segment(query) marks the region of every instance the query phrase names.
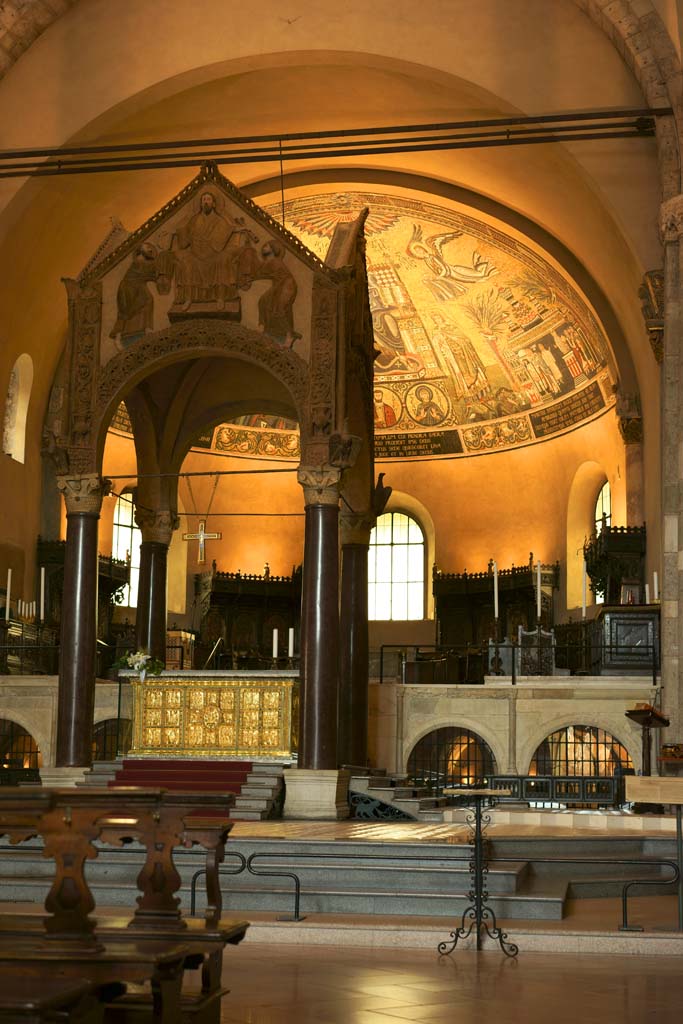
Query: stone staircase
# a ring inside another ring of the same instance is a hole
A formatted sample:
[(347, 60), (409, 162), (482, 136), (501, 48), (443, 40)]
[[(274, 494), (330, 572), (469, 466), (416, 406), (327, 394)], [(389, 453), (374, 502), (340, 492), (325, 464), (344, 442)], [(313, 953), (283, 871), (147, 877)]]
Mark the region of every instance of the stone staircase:
[(76, 784), (82, 786), (112, 787), (133, 785), (199, 792), (231, 792), (235, 794), (235, 800), (229, 814), (230, 820), (261, 820), (273, 817), (281, 817), (284, 794), (283, 771), (287, 765), (275, 762), (254, 762), (188, 761), (153, 759), (126, 759), (109, 762), (97, 762), (84, 773), (84, 779)]
[(350, 783), (350, 793), (360, 795), (363, 799), (351, 799), (357, 817), (379, 820), (391, 819), (395, 820), (404, 815), (407, 819), (428, 822), (443, 821), (444, 810), (450, 805), (446, 797), (434, 797), (428, 788), (416, 786), (405, 776), (373, 770), (372, 772), (352, 772)]
[[(233, 833), (226, 847), (225, 872), (233, 872), (241, 866), (238, 854), (247, 859), (254, 854), (254, 871), (221, 875), (226, 916), (248, 915), (259, 912), (291, 915), (294, 904), (293, 872), (301, 879), (301, 914), (340, 914), (459, 919), (470, 902), (470, 847), (444, 842), (388, 842), (380, 838), (364, 841), (240, 836)], [(487, 877), (489, 905), (500, 919), (550, 921), (563, 919), (567, 898), (619, 897), (624, 878), (648, 877), (655, 881), (664, 877), (660, 868), (646, 862), (648, 858), (675, 857), (675, 839), (629, 838), (606, 836), (593, 839), (551, 838), (531, 842), (523, 837), (494, 841), (490, 850), (493, 859)], [(3, 838), (0, 842), (0, 901), (43, 902), (54, 870), (38, 839), (12, 846)], [(86, 863), (86, 875), (98, 906), (133, 907), (137, 876), (144, 862), (144, 848), (133, 842), (121, 848), (100, 845), (99, 857)], [(201, 849), (177, 849), (173, 857), (181, 878), (180, 899), (186, 913), (190, 908), (193, 875), (205, 866)], [(195, 912), (201, 914), (205, 906), (204, 882), (201, 876), (197, 884)], [(645, 860), (642, 865), (618, 866), (606, 863), (609, 857)], [(657, 884), (647, 888), (648, 895), (675, 891)], [(568, 856), (575, 862), (570, 865), (559, 862)]]

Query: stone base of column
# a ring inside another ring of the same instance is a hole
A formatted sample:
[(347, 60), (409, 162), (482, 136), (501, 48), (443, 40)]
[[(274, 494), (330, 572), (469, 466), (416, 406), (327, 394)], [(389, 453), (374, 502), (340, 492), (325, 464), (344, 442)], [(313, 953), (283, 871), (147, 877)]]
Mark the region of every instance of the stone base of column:
[(74, 787), (84, 780), (85, 772), (89, 769), (82, 767), (53, 767), (49, 768), (41, 768), (40, 773), (41, 783), (43, 787), (54, 788), (61, 788)]
[(302, 819), (341, 820), (349, 817), (348, 795), (350, 772), (345, 770), (286, 769), (283, 774), (285, 779), (286, 793), (283, 815), (284, 819)]

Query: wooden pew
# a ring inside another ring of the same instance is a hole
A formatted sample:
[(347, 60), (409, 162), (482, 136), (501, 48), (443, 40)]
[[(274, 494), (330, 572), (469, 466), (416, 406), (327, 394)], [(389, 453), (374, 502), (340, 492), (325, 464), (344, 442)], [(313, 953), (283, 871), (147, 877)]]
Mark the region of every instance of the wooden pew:
[[(0, 916), (0, 963), (34, 957), (48, 973), (61, 956), (72, 975), (84, 969), (83, 955), (90, 964), (87, 978), (140, 982), (140, 967), (153, 985), (149, 999), (141, 1000), (138, 991), (129, 999), (110, 1004), (110, 1015), (127, 1022), (154, 1013), (172, 1021), (180, 1003), (183, 970), (202, 966), (202, 989), (194, 999), (182, 1002), (183, 1017), (218, 1023), (220, 1011), (222, 954), (226, 944), (236, 944), (244, 937), (247, 923), (220, 920), (221, 902), (218, 871), (231, 825), (226, 821), (196, 817), (197, 807), (208, 804), (203, 795), (131, 787), (123, 789), (33, 790), (27, 795), (26, 790), (0, 792), (0, 830), (8, 832), (12, 842), (38, 834), (45, 840), (45, 855), (55, 859), (55, 877), (45, 905), (49, 915), (44, 920), (46, 935), (41, 936), (37, 917)], [(98, 855), (92, 840), (120, 843), (135, 837), (146, 845), (146, 860), (137, 880), (141, 893), (133, 919), (90, 916), (95, 903), (84, 876), (85, 861)], [(207, 889), (209, 897), (205, 922), (186, 922), (181, 916), (176, 894), (181, 882), (173, 861), (174, 846), (199, 843), (207, 850)], [(209, 804), (227, 803), (225, 796), (212, 795)]]
[(42, 977), (38, 986), (35, 977), (18, 974), (14, 968), (0, 968), (0, 1023), (5, 1024), (41, 1024), (48, 1021), (52, 1024), (102, 1024), (106, 1002), (124, 993), (125, 987), (121, 984), (98, 986), (91, 981), (61, 977)]

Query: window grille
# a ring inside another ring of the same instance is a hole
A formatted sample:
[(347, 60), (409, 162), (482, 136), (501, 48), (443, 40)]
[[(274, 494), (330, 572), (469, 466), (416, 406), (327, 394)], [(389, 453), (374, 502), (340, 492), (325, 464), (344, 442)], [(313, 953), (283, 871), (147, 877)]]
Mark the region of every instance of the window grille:
[(495, 760), (489, 745), (473, 731), (456, 727), (443, 727), (428, 734), (417, 743), (408, 759), (408, 773), (416, 784), (429, 786), (439, 793), (444, 788), (481, 785), (496, 772)]
[(142, 541), (141, 531), (136, 527), (134, 520), (134, 504), (132, 492), (127, 492), (118, 498), (115, 508), (113, 523), (112, 554), (113, 558), (130, 563), (130, 574), (129, 583), (121, 590), (121, 604), (131, 607), (137, 607), (140, 560), (140, 545)]
[(131, 744), (131, 737), (132, 723), (130, 719), (122, 718), (120, 720), (114, 719), (103, 720), (95, 725), (93, 733), (93, 745), (92, 749), (94, 761), (114, 761), (119, 754), (123, 755), (127, 754)]
[(10, 720), (0, 719), (0, 769), (22, 769), (26, 768), (37, 769), (41, 767), (42, 759), (40, 751), (33, 737), (21, 726)]
[(419, 620), (424, 618), (425, 592), (425, 543), (423, 531), (417, 521), (403, 513), (386, 513), (378, 518), (376, 526), (372, 531), (370, 540), (368, 570), (369, 591), (368, 596), (368, 612), (370, 620)]

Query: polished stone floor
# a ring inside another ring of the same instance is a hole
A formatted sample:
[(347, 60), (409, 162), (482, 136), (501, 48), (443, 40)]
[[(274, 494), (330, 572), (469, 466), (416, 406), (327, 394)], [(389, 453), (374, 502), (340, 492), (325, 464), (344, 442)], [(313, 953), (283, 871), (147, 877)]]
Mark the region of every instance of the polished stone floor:
[(681, 1019), (683, 1000), (683, 957), (657, 957), (522, 953), (514, 962), (496, 951), (478, 953), (459, 950), (447, 958), (425, 951), (243, 945), (225, 953), (224, 980), (232, 991), (223, 998), (221, 1024), (430, 1024), (577, 1024), (667, 1024)]

